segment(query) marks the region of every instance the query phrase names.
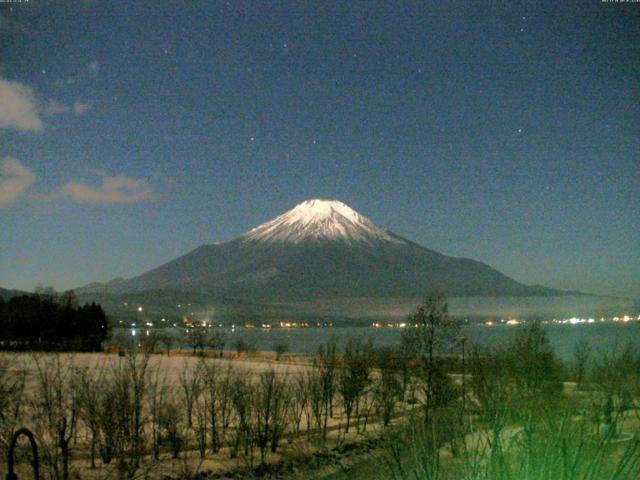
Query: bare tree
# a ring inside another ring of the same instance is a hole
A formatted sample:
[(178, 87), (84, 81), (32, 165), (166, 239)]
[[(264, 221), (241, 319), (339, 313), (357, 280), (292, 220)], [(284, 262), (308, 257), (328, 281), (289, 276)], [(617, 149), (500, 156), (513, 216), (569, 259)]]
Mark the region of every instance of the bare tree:
[(403, 349), (409, 356), (417, 358), (420, 362), (421, 376), (424, 382), (424, 398), (423, 405), (425, 426), (431, 422), (431, 415), (437, 391), (443, 386), (436, 384), (439, 379), (446, 380), (446, 375), (442, 374), (443, 365), (439, 360), (438, 355), (448, 350), (457, 341), (459, 325), (448, 313), (448, 305), (444, 296), (434, 295), (426, 298), (422, 305), (417, 308), (416, 312), (409, 317), (409, 328), (403, 333), (402, 340)]
[(119, 443), (119, 428), (118, 419), (116, 415), (117, 407), (116, 402), (118, 399), (112, 378), (105, 377), (104, 383), (99, 387), (98, 401), (97, 407), (99, 435), (98, 440), (98, 447), (103, 464), (109, 464), (116, 454)]
[(358, 341), (349, 339), (345, 345), (345, 350), (342, 360), (342, 364), (338, 374), (338, 382), (339, 392), (342, 398), (346, 417), (345, 434), (349, 431), (351, 417), (354, 410), (358, 406), (361, 397), (364, 393), (369, 381), (370, 369), (370, 360), (367, 349)]
[[(318, 356), (320, 364), (322, 368), (322, 378), (324, 393), (324, 398), (328, 405), (327, 414), (333, 419), (333, 402), (335, 394), (337, 358), (337, 347), (335, 339), (331, 338), (326, 344), (320, 346)], [(325, 418), (325, 424), (327, 419)]]
[(142, 351), (147, 352), (151, 354), (155, 353), (161, 341), (160, 335), (152, 331), (148, 331), (146, 335), (142, 335), (140, 338), (139, 344)]
[(280, 360), (281, 356), (289, 351), (289, 347), (287, 344), (281, 343), (279, 344), (278, 344), (273, 347), (276, 354), (276, 361)]
[[(0, 444), (4, 453), (6, 452), (9, 443), (22, 417), (23, 411), (23, 398), (25, 391), (25, 386), (27, 377), (26, 370), (22, 364), (15, 358), (2, 356), (0, 359)], [(22, 368), (15, 368), (19, 365)]]
[(141, 457), (144, 453), (144, 425), (145, 421), (143, 407), (145, 402), (146, 388), (148, 378), (147, 371), (149, 363), (149, 353), (140, 354), (131, 349), (114, 367), (108, 395), (113, 400), (112, 411), (116, 426), (116, 438), (114, 454), (118, 462), (118, 471), (121, 478), (133, 478), (140, 466)]
[(260, 450), (261, 464), (265, 464), (268, 447), (270, 446), (272, 452), (276, 452), (281, 437), (285, 426), (288, 404), (287, 393), (287, 386), (285, 382), (277, 377), (273, 370), (268, 370), (260, 375), (258, 384), (255, 388), (253, 403), (255, 410), (255, 425), (254, 430), (257, 443)]
[(170, 332), (165, 329), (161, 332), (156, 334), (156, 338), (158, 339), (158, 342), (163, 344), (167, 355), (169, 355), (172, 348), (175, 342), (175, 338)]
[(153, 458), (158, 461), (160, 452), (160, 437), (161, 433), (159, 427), (160, 421), (159, 419), (162, 400), (167, 395), (168, 389), (166, 378), (166, 374), (162, 368), (161, 363), (158, 363), (154, 369), (150, 372), (148, 382), (146, 400), (147, 408), (149, 416), (150, 429)]
[(207, 344), (207, 336), (206, 331), (204, 327), (197, 326), (193, 326), (185, 331), (187, 339), (189, 343), (193, 350), (193, 354), (203, 353), (204, 348)]
[(51, 477), (55, 479), (68, 480), (69, 476), (70, 456), (70, 444), (75, 432), (78, 416), (78, 397), (73, 376), (73, 364), (63, 364), (58, 355), (44, 359), (34, 354), (33, 358), (36, 366), (36, 383), (31, 403), (40, 433), (43, 458), (49, 470)]
[(396, 352), (390, 349), (381, 349), (377, 351), (376, 360), (376, 366), (379, 372), (379, 376), (375, 383), (374, 394), (379, 412), (381, 413), (383, 424), (386, 427), (392, 419), (397, 402), (401, 398), (402, 384), (399, 375), (401, 368), (401, 362)]
[[(305, 372), (305, 380), (304, 385), (308, 393), (308, 402), (310, 417), (313, 418), (313, 423), (316, 430), (321, 431), (322, 429), (325, 407), (325, 394), (323, 386), (324, 384), (322, 372), (316, 360), (314, 360), (311, 368)], [(308, 417), (307, 426), (308, 433), (311, 434), (311, 426)]]
[(202, 372), (201, 363), (194, 367), (193, 367), (185, 360), (179, 375), (179, 383), (182, 394), (187, 415), (187, 428), (193, 428), (193, 420), (192, 420), (194, 404), (201, 393), (202, 387)]
[(169, 444), (170, 451), (174, 459), (178, 458), (185, 444), (185, 437), (183, 425), (183, 418), (180, 407), (172, 395), (169, 395), (163, 399), (161, 404), (158, 419), (160, 428)]
[(208, 403), (205, 394), (202, 394), (197, 397), (194, 408), (195, 418), (195, 422), (193, 428), (195, 435), (197, 447), (201, 459), (204, 459), (206, 455), (207, 445), (207, 433), (209, 425), (209, 414)]
[(218, 453), (220, 446), (219, 408), (220, 402), (220, 394), (221, 382), (219, 369), (217, 363), (208, 361), (210, 362), (203, 363), (204, 379), (204, 396), (205, 408), (208, 412), (207, 419), (209, 423), (210, 433), (210, 447), (212, 453)]
[(96, 370), (87, 367), (79, 368), (76, 373), (76, 385), (78, 397), (78, 412), (79, 418), (85, 426), (90, 436), (90, 453), (91, 469), (96, 468), (96, 457), (97, 449), (100, 438), (100, 404), (101, 388), (104, 377), (104, 363)]
[(235, 348), (238, 358), (243, 354), (251, 353), (251, 352), (255, 351), (255, 347), (252, 343), (247, 340), (243, 338), (237, 338), (235, 342)]
[(253, 467), (253, 449), (254, 445), (253, 418), (254, 411), (253, 404), (253, 389), (246, 375), (236, 375), (233, 381), (231, 398), (236, 418), (236, 434), (234, 444), (231, 453), (232, 458), (237, 456), (240, 446), (244, 447), (244, 453), (249, 459), (251, 467)]
[(292, 399), (290, 407), (291, 420), (295, 426), (295, 433), (300, 433), (300, 428), (303, 416), (307, 417), (307, 431), (309, 428), (310, 423), (309, 392), (307, 382), (307, 377), (301, 373), (296, 375), (291, 386), (291, 395)]
[(223, 356), (224, 349), (226, 342), (224, 331), (221, 329), (216, 328), (208, 334), (207, 343), (208, 348), (215, 352), (217, 352), (219, 357)]

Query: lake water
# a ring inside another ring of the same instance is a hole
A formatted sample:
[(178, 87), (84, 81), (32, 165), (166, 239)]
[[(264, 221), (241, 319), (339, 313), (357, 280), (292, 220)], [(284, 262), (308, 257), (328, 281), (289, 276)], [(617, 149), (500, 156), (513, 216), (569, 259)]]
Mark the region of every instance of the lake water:
[[(237, 330), (227, 333), (228, 344), (232, 346), (237, 338), (242, 338), (249, 342), (259, 350), (272, 350), (277, 344), (287, 344), (290, 352), (303, 353), (314, 353), (318, 351), (318, 347), (332, 338), (336, 340), (339, 349), (350, 337), (365, 340), (371, 339), (376, 347), (394, 347), (399, 345), (402, 332), (399, 328), (346, 328), (274, 329), (267, 331), (261, 329)], [(613, 323), (566, 325), (545, 325), (550, 343), (558, 355), (566, 361), (572, 357), (575, 344), (581, 339), (587, 339), (593, 347), (594, 351), (610, 352), (623, 348), (631, 342), (640, 348), (640, 322), (631, 322), (627, 323)], [(521, 326), (500, 325), (491, 327), (479, 326), (471, 326), (463, 327), (463, 331), (471, 343), (486, 346), (494, 346), (507, 345)]]
[[(236, 341), (242, 339), (249, 343), (258, 350), (272, 351), (276, 345), (285, 344), (291, 353), (316, 353), (321, 345), (334, 338), (340, 349), (349, 338), (365, 340), (371, 339), (376, 347), (394, 347), (399, 345), (403, 329), (389, 328), (344, 327), (342, 328), (300, 328), (292, 329), (276, 328), (268, 330), (259, 328), (247, 329), (241, 328), (233, 330), (225, 329), (226, 349), (233, 349)], [(551, 345), (562, 359), (569, 360), (572, 356), (575, 344), (581, 339), (587, 339), (592, 345), (594, 352), (612, 352), (623, 348), (630, 343), (640, 347), (640, 321), (632, 321), (627, 323), (613, 322), (575, 325), (565, 324), (560, 325), (550, 324), (545, 326)], [(490, 327), (477, 325), (463, 327), (463, 331), (470, 343), (486, 346), (494, 346), (507, 345), (521, 326), (502, 325)], [(183, 335), (177, 329), (173, 332), (177, 335)]]

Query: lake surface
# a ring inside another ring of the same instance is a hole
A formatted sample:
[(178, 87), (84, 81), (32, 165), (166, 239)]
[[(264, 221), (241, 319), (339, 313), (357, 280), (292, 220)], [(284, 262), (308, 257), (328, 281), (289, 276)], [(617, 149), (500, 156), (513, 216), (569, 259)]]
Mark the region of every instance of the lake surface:
[[(246, 329), (242, 328), (224, 329), (227, 349), (233, 349), (237, 340), (241, 339), (249, 343), (258, 350), (271, 351), (278, 345), (286, 345), (290, 353), (316, 353), (321, 345), (334, 338), (340, 350), (348, 338), (360, 339), (364, 341), (371, 339), (376, 347), (394, 347), (399, 345), (403, 329), (391, 328), (341, 327), (343, 328), (282, 328), (264, 329), (258, 328)], [(571, 359), (576, 343), (583, 338), (590, 342), (595, 352), (611, 353), (632, 344), (640, 348), (640, 321), (632, 321), (627, 323), (613, 322), (574, 325), (566, 324), (549, 324), (545, 326), (551, 345), (562, 359), (567, 360)], [(507, 346), (521, 326), (500, 325), (489, 327), (477, 325), (463, 327), (464, 335), (469, 339), (468, 346), (472, 343), (484, 346)], [(178, 329), (172, 329), (176, 337), (184, 334)], [(137, 334), (145, 334), (139, 329)]]
[[(395, 328), (346, 328), (273, 329), (269, 330), (256, 329), (228, 331), (227, 336), (228, 345), (233, 345), (237, 338), (241, 338), (249, 342), (259, 350), (273, 350), (276, 345), (283, 344), (288, 346), (290, 352), (303, 353), (314, 353), (318, 351), (318, 347), (332, 338), (336, 340), (339, 349), (350, 338), (365, 340), (371, 339), (376, 347), (394, 347), (399, 345), (403, 329)], [(567, 360), (572, 357), (575, 345), (581, 339), (587, 339), (591, 344), (595, 352), (611, 352), (623, 348), (630, 343), (640, 347), (640, 322), (631, 322), (627, 323), (614, 323), (567, 325), (545, 325), (550, 343), (556, 352), (562, 359)], [(463, 326), (463, 331), (469, 342), (484, 346), (493, 346), (508, 345), (518, 330), (523, 327), (501, 325), (492, 327), (478, 326)]]

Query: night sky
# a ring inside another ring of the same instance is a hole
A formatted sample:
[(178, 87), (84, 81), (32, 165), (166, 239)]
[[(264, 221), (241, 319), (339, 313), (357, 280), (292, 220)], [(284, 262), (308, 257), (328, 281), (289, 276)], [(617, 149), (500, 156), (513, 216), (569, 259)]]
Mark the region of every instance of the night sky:
[(0, 5), (0, 287), (31, 290), (39, 283), (62, 289), (139, 274), (204, 244), (228, 240), (310, 198), (339, 199), (382, 226), (436, 251), (483, 261), (522, 282), (566, 289), (640, 297), (640, 3), (564, 2), (325, 2), (60, 2), (35, 0)]

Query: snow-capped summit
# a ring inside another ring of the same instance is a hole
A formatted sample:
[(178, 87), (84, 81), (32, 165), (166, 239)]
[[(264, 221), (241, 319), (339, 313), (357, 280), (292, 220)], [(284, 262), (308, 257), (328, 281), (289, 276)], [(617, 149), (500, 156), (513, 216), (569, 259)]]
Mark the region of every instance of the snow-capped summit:
[(342, 202), (335, 200), (312, 199), (301, 203), (285, 213), (251, 230), (244, 235), (243, 240), (263, 243), (278, 242), (297, 243), (308, 241), (347, 240), (345, 241), (372, 243), (383, 241), (398, 243), (404, 243), (404, 241), (374, 224), (371, 220), (357, 212)]
[(153, 299), (162, 294), (168, 303), (175, 304), (177, 298), (209, 298), (215, 303), (227, 298), (233, 305), (271, 303), (282, 306), (282, 302), (290, 302), (344, 298), (383, 298), (394, 297), (413, 298), (436, 292), (450, 296), (543, 295), (552, 294), (551, 290), (519, 283), (485, 264), (470, 259), (450, 257), (425, 248), (377, 226), (370, 220), (339, 201), (315, 199), (303, 202), (287, 212), (237, 238), (218, 244), (203, 245), (174, 260), (133, 278), (105, 284), (91, 285), (81, 291), (87, 300), (92, 300), (89, 294), (149, 294)]

